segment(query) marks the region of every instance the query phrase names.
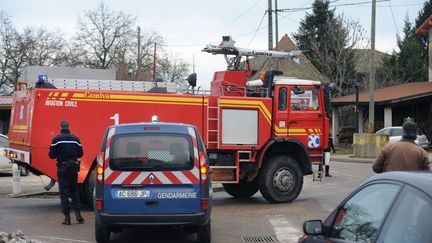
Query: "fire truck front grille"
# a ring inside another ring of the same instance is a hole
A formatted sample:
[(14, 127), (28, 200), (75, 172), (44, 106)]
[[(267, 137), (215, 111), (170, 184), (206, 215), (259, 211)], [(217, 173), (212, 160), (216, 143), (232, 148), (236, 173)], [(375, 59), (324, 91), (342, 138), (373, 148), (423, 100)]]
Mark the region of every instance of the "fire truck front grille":
[(257, 243), (274, 242), (278, 242), (278, 241), (275, 236), (259, 236), (257, 237), (242, 237), (243, 241), (247, 243)]

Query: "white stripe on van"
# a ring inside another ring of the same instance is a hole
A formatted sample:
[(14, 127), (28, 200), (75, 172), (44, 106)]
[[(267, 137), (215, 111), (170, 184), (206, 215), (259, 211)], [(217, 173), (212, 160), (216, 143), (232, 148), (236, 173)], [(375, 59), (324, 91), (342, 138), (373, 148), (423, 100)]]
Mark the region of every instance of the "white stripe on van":
[(200, 172), (198, 168), (196, 167), (194, 167), (191, 172), (192, 172), (193, 175), (198, 179), (199, 179)]
[(173, 171), (172, 173), (176, 176), (178, 180), (182, 182), (182, 184), (192, 184), (192, 183), (182, 172), (178, 171)]
[(111, 175), (113, 171), (108, 167), (104, 170), (104, 176), (105, 180)]
[(130, 183), (133, 184), (142, 184), (142, 183), (147, 177), (149, 173), (147, 172), (142, 172)]
[(123, 172), (111, 183), (114, 184), (122, 184), (125, 179), (132, 173), (130, 172)]
[(157, 178), (158, 179), (160, 180), (162, 184), (172, 184), (172, 182), (163, 174), (165, 173), (159, 172), (155, 172), (154, 174)]

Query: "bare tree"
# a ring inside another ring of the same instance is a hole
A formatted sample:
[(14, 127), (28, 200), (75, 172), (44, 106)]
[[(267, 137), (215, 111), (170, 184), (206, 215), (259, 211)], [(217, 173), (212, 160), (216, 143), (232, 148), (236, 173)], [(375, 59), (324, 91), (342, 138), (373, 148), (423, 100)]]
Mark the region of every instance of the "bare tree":
[(26, 61), (25, 59), (27, 65), (35, 65), (44, 66), (59, 65), (63, 63), (63, 59), (62, 54), (63, 50), (66, 45), (65, 41), (62, 37), (62, 33), (58, 30), (55, 32), (51, 32), (46, 29), (41, 27), (39, 28), (27, 27), (20, 36), (21, 44), (25, 46), (26, 54)]
[(90, 67), (104, 69), (114, 67), (115, 61), (119, 56), (128, 46), (134, 32), (132, 28), (136, 19), (127, 14), (109, 9), (107, 5), (102, 0), (96, 9), (85, 12), (84, 16), (78, 20), (79, 30), (76, 40), (76, 46), (81, 49), (80, 53), (85, 53), (83, 62), (87, 64)]
[(156, 43), (157, 53), (163, 53), (164, 40), (163, 37), (154, 31), (147, 31), (137, 36), (131, 47), (132, 54), (132, 58), (134, 58), (136, 65), (138, 71), (146, 70), (150, 70), (153, 65), (154, 59), (154, 50)]
[(364, 31), (359, 22), (350, 20), (341, 15), (333, 20), (327, 20), (325, 24), (327, 41), (323, 43), (318, 41), (311, 41), (311, 51), (315, 53), (312, 57), (314, 63), (321, 63), (321, 72), (330, 78), (331, 82), (334, 82), (337, 86), (339, 93), (343, 95), (351, 93), (356, 73), (355, 67), (356, 65), (356, 55), (355, 48), (358, 48), (364, 37)]
[(0, 79), (0, 86), (6, 83), (11, 82), (13, 74), (10, 69), (12, 62), (11, 60), (14, 55), (13, 50), (15, 48), (16, 44), (17, 33), (15, 29), (12, 25), (10, 18), (4, 11), (0, 11), (0, 70), (1, 74)]
[(165, 54), (165, 56), (159, 60), (158, 61), (157, 73), (164, 81), (173, 82), (179, 82), (184, 80), (184, 78), (188, 73), (190, 64), (186, 63), (185, 61), (174, 54)]

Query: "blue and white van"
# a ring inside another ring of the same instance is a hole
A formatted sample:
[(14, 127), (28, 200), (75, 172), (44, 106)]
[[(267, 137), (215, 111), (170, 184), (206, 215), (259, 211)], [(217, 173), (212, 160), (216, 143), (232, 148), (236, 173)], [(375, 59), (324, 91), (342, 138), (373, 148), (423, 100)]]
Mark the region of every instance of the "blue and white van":
[(211, 242), (211, 199), (212, 195), (208, 160), (205, 148), (197, 128), (191, 125), (164, 123), (139, 123), (112, 126), (107, 128), (97, 160), (97, 169), (94, 201), (95, 215), (95, 234), (97, 242), (109, 242), (111, 232), (116, 232), (127, 226), (182, 226), (186, 229), (197, 232), (197, 242)]

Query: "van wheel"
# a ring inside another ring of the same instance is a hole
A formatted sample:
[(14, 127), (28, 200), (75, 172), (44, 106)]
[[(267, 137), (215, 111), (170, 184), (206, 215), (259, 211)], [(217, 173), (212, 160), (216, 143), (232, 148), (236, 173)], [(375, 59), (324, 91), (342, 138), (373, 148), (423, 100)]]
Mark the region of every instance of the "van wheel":
[(210, 243), (211, 241), (211, 221), (210, 218), (206, 224), (199, 227), (198, 226), (197, 237), (197, 242), (202, 243)]
[(245, 182), (238, 184), (223, 184), (223, 187), (226, 192), (230, 195), (236, 198), (248, 198), (252, 196), (258, 191), (258, 187), (257, 183), (254, 181), (252, 182)]
[(302, 189), (303, 183), (303, 176), (302, 171), (296, 161), (290, 157), (281, 155), (272, 158), (265, 163), (259, 177), (259, 188), (261, 193), (266, 200), (272, 203), (279, 203), (290, 202), (296, 199)]
[(101, 243), (109, 242), (110, 240), (110, 232), (108, 228), (98, 223), (96, 219), (95, 221), (95, 234), (96, 242)]

